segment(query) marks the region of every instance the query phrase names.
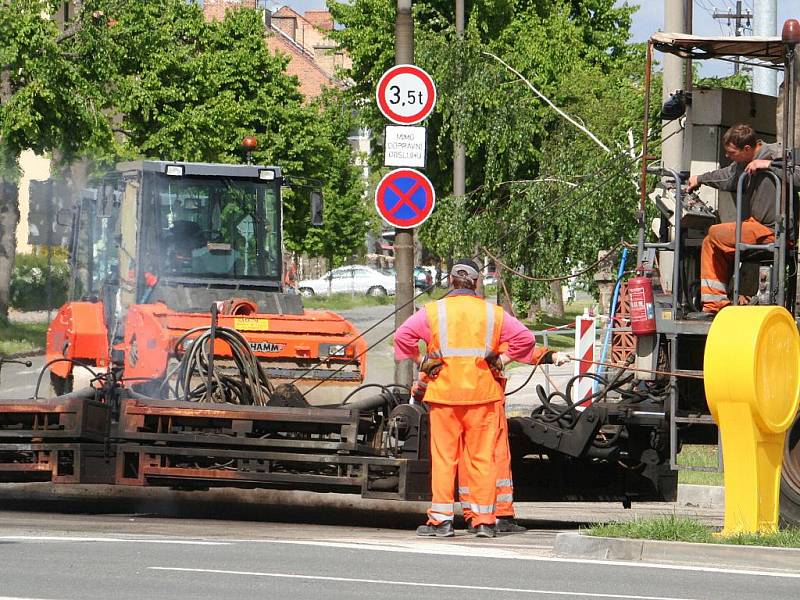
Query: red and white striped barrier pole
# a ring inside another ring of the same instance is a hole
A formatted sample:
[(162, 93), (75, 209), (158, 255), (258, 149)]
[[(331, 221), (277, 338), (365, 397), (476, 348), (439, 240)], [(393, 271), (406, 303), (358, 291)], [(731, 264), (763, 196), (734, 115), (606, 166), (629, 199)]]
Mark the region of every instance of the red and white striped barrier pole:
[[(585, 373), (594, 372), (595, 367), (591, 362), (595, 360), (594, 352), (596, 333), (595, 316), (589, 316), (588, 311), (582, 315), (576, 316), (575, 332), (574, 375), (577, 376)], [(591, 397), (593, 390), (593, 380), (585, 376), (576, 381), (573, 387), (573, 402), (578, 402)], [(582, 402), (583, 407), (591, 402)]]

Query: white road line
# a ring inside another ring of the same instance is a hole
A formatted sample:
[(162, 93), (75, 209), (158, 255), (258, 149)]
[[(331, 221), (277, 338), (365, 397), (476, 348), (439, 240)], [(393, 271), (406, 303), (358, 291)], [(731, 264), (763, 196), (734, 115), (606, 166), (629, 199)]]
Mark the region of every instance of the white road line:
[(607, 594), (588, 592), (575, 592), (535, 589), (449, 584), (398, 581), (388, 580), (356, 578), (335, 577), (281, 573), (238, 571), (210, 569), (180, 568), (176, 567), (147, 567), (152, 570), (217, 574), (294, 579), (326, 581), (349, 583), (365, 583), (383, 585), (445, 589), (455, 589), (543, 595), (574, 596), (582, 597), (639, 600), (694, 600), (687, 598), (614, 594)]
[(254, 539), (228, 539), (224, 540), (233, 543), (265, 543), (318, 546), (368, 551), (372, 552), (376, 551), (419, 554), (509, 559), (583, 565), (616, 566), (635, 568), (655, 569), (770, 577), (800, 579), (800, 572), (770, 571), (688, 565), (652, 563), (635, 561), (621, 561), (594, 559), (574, 559), (523, 554), (509, 550), (496, 549), (490, 546), (468, 546), (450, 542), (412, 542), (398, 541), (395, 546), (385, 542), (372, 544), (368, 539), (357, 542), (302, 540)]
[(166, 544), (183, 545), (227, 546), (232, 544), (229, 542), (223, 541), (186, 540), (170, 539), (148, 538), (125, 538), (103, 537), (85, 537), (63, 536), (23, 536), (0, 536), (0, 540), (18, 541), (71, 542), (94, 542), (127, 543)]
[(22, 597), (16, 597), (0, 596), (0, 600), (53, 600), (51, 599), (32, 598)]

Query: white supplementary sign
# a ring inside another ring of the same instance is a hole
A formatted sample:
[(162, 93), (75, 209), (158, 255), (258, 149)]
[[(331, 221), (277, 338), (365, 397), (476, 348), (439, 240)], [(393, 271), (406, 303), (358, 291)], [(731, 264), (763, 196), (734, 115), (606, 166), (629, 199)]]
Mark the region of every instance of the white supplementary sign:
[(400, 167), (425, 167), (426, 151), (426, 127), (389, 126), (385, 126), (384, 165)]
[(425, 119), (432, 111), (436, 101), (436, 90), (432, 79), (429, 74), (415, 65), (403, 64), (394, 66), (386, 71), (379, 81), (376, 91), (376, 98), (378, 106), (385, 117), (394, 123), (401, 125), (413, 125)]

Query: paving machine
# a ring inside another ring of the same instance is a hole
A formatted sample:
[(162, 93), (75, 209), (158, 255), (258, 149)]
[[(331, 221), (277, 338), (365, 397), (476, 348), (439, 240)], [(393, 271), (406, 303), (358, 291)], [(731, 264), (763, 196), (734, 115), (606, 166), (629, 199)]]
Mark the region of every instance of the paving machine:
[[(300, 297), (283, 291), (282, 216), (281, 188), (287, 182), (279, 167), (154, 161), (121, 164), (82, 192), (72, 214), (71, 273), (70, 300), (58, 311), (48, 330), (46, 352), (53, 392), (58, 395), (87, 386), (95, 371), (119, 363), (126, 387), (146, 392), (161, 384), (176, 356), (175, 342), (190, 330), (210, 326), (214, 309), (216, 324), (240, 331), (273, 383), (292, 383), (305, 394), (308, 402), (324, 396), (325, 403), (343, 399), (365, 376), (364, 342), (352, 324), (333, 312), (304, 310)], [(219, 368), (231, 360), (230, 352), (222, 345), (213, 354)], [(312, 220), (321, 220), (320, 194), (313, 192)]]
[[(280, 294), (280, 172), (279, 168), (147, 161), (122, 165), (83, 194), (74, 215), (73, 300), (59, 310), (48, 333), (47, 362), (53, 389), (45, 398), (21, 399), (0, 398), (0, 481), (109, 484), (204, 489), (213, 486), (254, 487), (354, 493), (371, 498), (421, 501), (430, 497), (429, 425), (426, 405), (414, 402), (402, 385), (362, 384), (364, 341), (346, 321), (327, 311), (303, 311), (299, 297)], [(675, 499), (677, 478), (669, 467), (663, 414), (651, 412), (652, 394), (630, 389), (631, 376), (620, 369), (609, 378), (596, 376), (601, 387), (581, 411), (572, 397), (572, 382), (563, 393), (538, 391), (543, 404), (529, 415), (509, 418), (516, 500), (612, 500), (625, 502)]]
[[(703, 356), (711, 321), (686, 319), (688, 315), (701, 310), (700, 285), (700, 249), (708, 228), (719, 221), (723, 206), (711, 208), (696, 196), (683, 191), (689, 175), (680, 166), (666, 163), (649, 150), (648, 135), (651, 63), (654, 50), (693, 60), (716, 58), (783, 72), (784, 80), (780, 95), (768, 118), (778, 141), (783, 143), (784, 156), (759, 176), (768, 178), (775, 187), (775, 242), (749, 245), (741, 242), (741, 222), (749, 215), (744, 193), (750, 176), (743, 173), (724, 221), (736, 222), (736, 242), (732, 276), (727, 293), (735, 306), (747, 298), (749, 304), (783, 305), (797, 320), (797, 279), (798, 203), (791, 175), (796, 166), (798, 135), (796, 95), (798, 87), (798, 62), (796, 51), (800, 38), (800, 22), (791, 19), (784, 25), (781, 37), (702, 37), (685, 34), (656, 33), (648, 43), (647, 82), (638, 249), (637, 277), (627, 282), (630, 293), (630, 318), (635, 336), (635, 348), (630, 360), (635, 361), (637, 388), (652, 391), (658, 399), (652, 410), (663, 417), (670, 466), (676, 470), (722, 470), (721, 459), (718, 467), (700, 467), (683, 464), (679, 455), (684, 443), (718, 445), (720, 437), (707, 405), (703, 380)], [(788, 434), (783, 461), (780, 511), (783, 522), (800, 524), (800, 418)], [(692, 92), (697, 102), (702, 90), (680, 90), (662, 108), (663, 118), (681, 118), (685, 111), (689, 119), (682, 124), (695, 149), (702, 134), (692, 135), (692, 117), (709, 118), (700, 108), (691, 105)], [(726, 127), (740, 120), (754, 120), (763, 100), (756, 95), (743, 93), (728, 109), (737, 116)], [(706, 129), (716, 142), (724, 129)], [(652, 193), (648, 183), (656, 180), (658, 189)], [(717, 149), (714, 162), (724, 154)]]

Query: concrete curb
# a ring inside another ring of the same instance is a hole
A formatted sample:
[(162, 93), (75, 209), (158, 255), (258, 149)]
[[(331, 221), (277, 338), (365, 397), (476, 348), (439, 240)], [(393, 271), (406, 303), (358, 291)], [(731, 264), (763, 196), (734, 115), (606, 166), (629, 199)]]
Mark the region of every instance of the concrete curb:
[(711, 507), (718, 508), (724, 508), (724, 487), (720, 486), (700, 485), (681, 484), (678, 486), (677, 499), (677, 504), (684, 506)]
[(779, 570), (800, 572), (800, 549), (716, 544), (708, 544), (599, 537), (590, 536), (580, 533), (569, 532), (557, 534), (553, 552), (557, 556), (567, 558), (575, 558), (683, 564), (697, 564), (750, 569)]

